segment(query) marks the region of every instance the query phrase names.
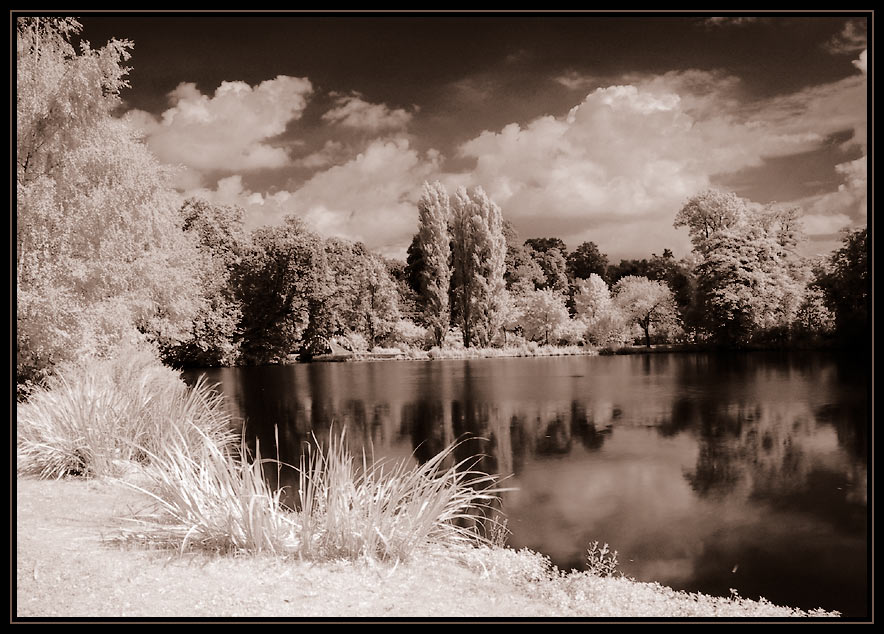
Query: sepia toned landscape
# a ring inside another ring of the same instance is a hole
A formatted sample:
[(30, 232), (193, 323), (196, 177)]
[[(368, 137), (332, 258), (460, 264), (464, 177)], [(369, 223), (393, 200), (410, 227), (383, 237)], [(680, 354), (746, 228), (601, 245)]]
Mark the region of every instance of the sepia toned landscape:
[(871, 619), (870, 492), (873, 350), (867, 160), (870, 13), (762, 14), (444, 13), (12, 14), (11, 33), (16, 42), (15, 388), (15, 620), (123, 618), (460, 619)]

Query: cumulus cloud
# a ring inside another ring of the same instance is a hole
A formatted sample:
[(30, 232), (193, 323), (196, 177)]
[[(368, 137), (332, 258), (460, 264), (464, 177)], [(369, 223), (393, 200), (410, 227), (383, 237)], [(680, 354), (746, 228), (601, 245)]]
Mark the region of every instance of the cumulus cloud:
[(304, 219), (313, 230), (326, 237), (335, 236), (363, 242), (370, 248), (389, 256), (403, 258), (417, 224), (417, 206), (423, 182), (438, 172), (441, 158), (434, 150), (423, 155), (412, 148), (405, 137), (373, 140), (365, 150), (350, 160), (320, 172), (292, 191), (286, 190), (263, 194), (246, 189), (239, 175), (220, 180), (214, 189), (193, 190), (190, 194), (223, 204), (238, 204), (246, 210), (249, 227), (265, 224), (278, 224), (286, 214), (293, 213)]
[[(789, 155), (818, 147), (832, 132), (845, 129), (865, 130), (864, 78), (859, 77), (746, 107), (737, 97), (738, 80), (711, 73), (692, 71), (649, 78), (630, 84), (596, 89), (564, 117), (540, 117), (522, 126), (512, 123), (495, 132), (486, 131), (460, 146), (461, 156), (475, 160), (475, 168), (463, 174), (462, 179), (482, 184), (522, 233), (553, 234), (559, 229), (569, 232), (574, 243), (590, 238), (610, 253), (650, 251), (665, 246), (686, 252), (689, 248), (686, 235), (672, 228), (672, 218), (687, 198), (709, 185), (716, 176), (763, 164), (765, 157)], [(837, 206), (827, 213), (842, 213)]]
[(271, 139), (283, 133), (290, 122), (300, 118), (312, 91), (309, 79), (281, 76), (265, 81), (253, 87), (242, 81), (222, 82), (212, 95), (203, 94), (194, 83), (181, 83), (169, 96), (171, 106), (158, 119), (143, 111), (132, 111), (126, 116), (144, 132), (146, 143), (163, 162), (182, 165), (191, 170), (190, 176), (214, 170), (238, 172), (281, 167), (290, 163), (286, 149), (272, 145)]
[(830, 234), (848, 225), (865, 225), (867, 221), (867, 196), (868, 188), (866, 155), (855, 160), (839, 164), (835, 168), (837, 173), (841, 175), (843, 180), (836, 191), (826, 193), (799, 201), (804, 212), (805, 228), (808, 234)]
[(860, 54), (858, 59), (853, 61), (852, 64), (860, 70), (863, 74), (867, 74), (867, 51), (865, 48)]
[(392, 109), (385, 104), (376, 104), (365, 101), (358, 92), (346, 95), (335, 95), (336, 106), (322, 115), (322, 120), (347, 127), (374, 132), (381, 130), (402, 129), (411, 121), (412, 114), (402, 108)]

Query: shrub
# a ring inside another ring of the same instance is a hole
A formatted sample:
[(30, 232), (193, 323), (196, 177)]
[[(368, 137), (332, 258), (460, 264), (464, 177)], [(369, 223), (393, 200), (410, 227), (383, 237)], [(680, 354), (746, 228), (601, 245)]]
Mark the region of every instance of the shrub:
[(201, 379), (192, 389), (187, 387), (177, 372), (161, 365), (153, 351), (145, 347), (122, 348), (112, 359), (87, 358), (79, 362), (60, 366), (58, 372), (32, 393), (28, 401), (18, 405), (17, 420), (18, 472), (43, 478), (114, 475), (127, 468), (126, 462), (144, 462), (147, 454), (176, 434), (206, 434), (222, 445), (231, 439), (230, 418), (224, 407), (222, 398)]
[(281, 503), (282, 490), (272, 491), (263, 477), (264, 466), (274, 462), (278, 470), (288, 466), (256, 456), (253, 461), (242, 452), (238, 459), (218, 447), (210, 437), (202, 433), (196, 443), (179, 436), (155, 453), (145, 471), (150, 483), (146, 488), (130, 485), (152, 496), (159, 505), (155, 512), (133, 517), (138, 527), (126, 533), (130, 538), (185, 548), (193, 546), (223, 551), (278, 552), (314, 559), (367, 557), (399, 560), (407, 557), (422, 544), (488, 543), (493, 532), (484, 530), (496, 520), (485, 520), (483, 510), (497, 501), (497, 489), (488, 488), (496, 478), (468, 469), (465, 461), (444, 469), (456, 446), (451, 446), (420, 466), (408, 467), (406, 463), (369, 462), (364, 454), (357, 462), (347, 448), (343, 431), (339, 437), (332, 437), (325, 450), (317, 441), (302, 459), (298, 471), (297, 509), (291, 510)]
[(618, 571), (617, 551), (611, 551), (606, 542), (603, 546), (599, 546), (599, 541), (593, 541), (587, 550), (586, 561), (587, 559), (587, 572), (595, 576), (604, 577), (614, 576)]

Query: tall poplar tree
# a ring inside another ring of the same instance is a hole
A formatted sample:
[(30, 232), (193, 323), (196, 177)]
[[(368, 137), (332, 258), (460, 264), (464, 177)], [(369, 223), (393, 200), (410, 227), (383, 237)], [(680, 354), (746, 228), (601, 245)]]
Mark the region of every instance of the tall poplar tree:
[(436, 345), (441, 346), (448, 329), (450, 318), (449, 300), (451, 239), (448, 228), (450, 213), (449, 197), (442, 184), (437, 181), (431, 185), (425, 182), (422, 196), (418, 204), (419, 216), (418, 244), (423, 257), (422, 279), (421, 283), (423, 296), (426, 303), (425, 313), (427, 322), (432, 331)]
[(453, 272), (456, 283), (456, 298), (465, 346), (470, 347), (474, 342), (481, 346), (488, 346), (502, 327), (506, 312), (506, 288), (505, 281), (507, 245), (503, 229), (503, 220), (500, 208), (489, 198), (480, 186), (468, 191), (464, 188), (458, 188), (452, 207)]

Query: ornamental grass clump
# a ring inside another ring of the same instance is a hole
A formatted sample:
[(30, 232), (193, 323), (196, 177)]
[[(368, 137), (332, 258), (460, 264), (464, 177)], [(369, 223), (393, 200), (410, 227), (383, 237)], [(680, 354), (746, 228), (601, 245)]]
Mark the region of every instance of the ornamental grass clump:
[(43, 478), (114, 476), (126, 471), (132, 463), (145, 463), (150, 452), (163, 445), (170, 436), (206, 434), (221, 445), (231, 440), (231, 422), (221, 397), (202, 378), (190, 389), (175, 371), (162, 365), (151, 351), (137, 348), (123, 351), (112, 359), (88, 359), (62, 368), (31, 394), (27, 402), (17, 405), (17, 443), (18, 473)]
[(499, 490), (490, 488), (496, 478), (467, 469), (466, 460), (443, 469), (454, 449), (453, 445), (425, 463), (411, 468), (405, 463), (369, 462), (364, 453), (358, 462), (348, 450), (344, 434), (332, 437), (325, 449), (317, 441), (300, 460), (296, 509), (283, 504), (284, 490), (269, 486), (263, 470), (270, 464), (278, 470), (293, 467), (261, 458), (258, 450), (253, 460), (243, 451), (236, 454), (219, 447), (206, 435), (201, 445), (181, 438), (151, 455), (144, 486), (127, 483), (154, 499), (154, 508), (133, 518), (123, 535), (130, 539), (166, 546), (240, 552), (269, 552), (316, 560), (369, 558), (402, 561), (422, 545), (487, 544), (487, 525), (497, 520), (485, 517), (484, 511), (495, 503)]
[(428, 543), (445, 545), (489, 543), (497, 518), (493, 510), (502, 489), (492, 487), (498, 478), (470, 469), (471, 458), (444, 468), (452, 459), (456, 445), (452, 445), (421, 465), (411, 466), (402, 461), (391, 464), (387, 461), (369, 463), (364, 450), (360, 463), (348, 452), (343, 431), (339, 437), (332, 436), (325, 451), (317, 442), (301, 460), (299, 486), (301, 529), (300, 554), (311, 558), (362, 557), (397, 560), (406, 558), (418, 547)]
[(261, 459), (259, 447), (253, 460), (243, 452), (232, 451), (232, 443), (220, 443), (210, 435), (192, 427), (190, 435), (177, 429), (156, 453), (149, 452), (150, 460), (143, 473), (145, 484), (123, 483), (128, 486), (144, 493), (156, 503), (153, 508), (130, 519), (130, 524), (124, 531), (124, 538), (163, 546), (174, 546), (182, 551), (190, 547), (220, 552), (260, 552), (281, 553), (293, 551), (297, 543), (297, 521), (281, 503), (282, 489), (273, 491), (264, 476), (264, 464), (269, 461)]

